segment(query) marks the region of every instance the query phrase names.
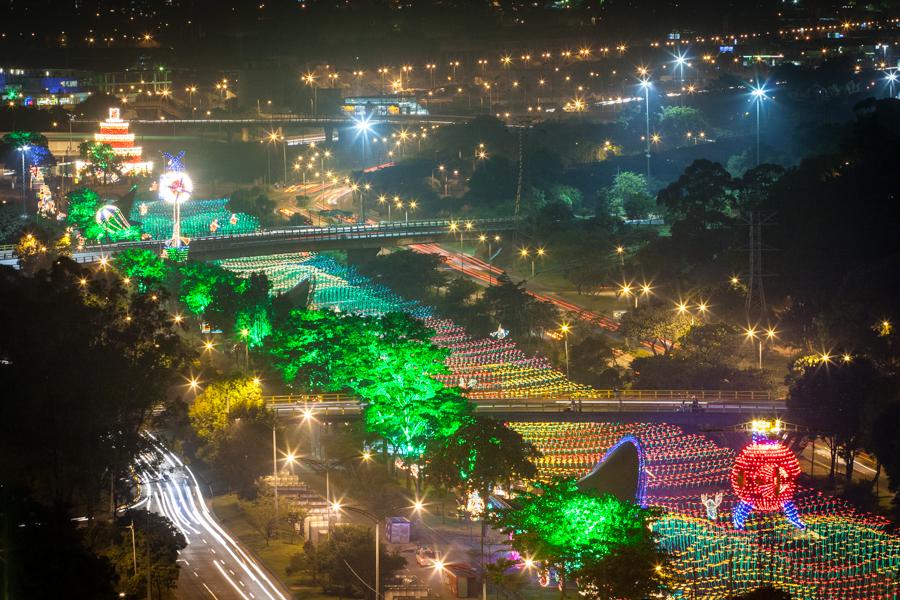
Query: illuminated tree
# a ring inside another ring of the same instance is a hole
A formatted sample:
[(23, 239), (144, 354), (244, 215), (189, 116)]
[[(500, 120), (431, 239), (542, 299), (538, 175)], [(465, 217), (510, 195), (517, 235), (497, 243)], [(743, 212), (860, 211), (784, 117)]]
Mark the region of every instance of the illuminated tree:
[(644, 219), (656, 210), (655, 200), (649, 192), (647, 181), (644, 175), (628, 171), (619, 172), (614, 178), (612, 185), (604, 191), (602, 200), (605, 200), (605, 209), (610, 215), (620, 219)]
[(81, 188), (71, 192), (67, 195), (68, 207), (66, 218), (67, 223), (76, 227), (86, 239), (95, 240), (100, 239), (103, 235), (103, 230), (97, 223), (95, 218), (97, 211), (101, 206), (102, 202), (98, 194), (89, 188)]
[(610, 495), (601, 496), (579, 490), (574, 479), (555, 479), (548, 483), (537, 483), (535, 492), (525, 492), (515, 499), (515, 506), (507, 509), (497, 509), (489, 513), (489, 520), (505, 533), (512, 534), (511, 546), (521, 554), (556, 570), (562, 585), (561, 589), (564, 597), (567, 577), (577, 577), (579, 569), (604, 558), (624, 547), (646, 544), (653, 537), (647, 525), (653, 515), (650, 511), (630, 503), (623, 502)]
[(255, 348), (260, 346), (262, 342), (272, 331), (270, 316), (271, 301), (269, 280), (264, 273), (253, 273), (248, 277), (225, 277), (217, 279), (211, 292), (212, 301), (205, 310), (205, 316), (209, 322), (223, 331), (231, 331), (237, 339)]
[(122, 251), (114, 257), (113, 264), (122, 276), (130, 278), (136, 285), (138, 289), (143, 292), (149, 289), (161, 287), (170, 273), (168, 265), (157, 253), (149, 250), (132, 248)]
[(6, 166), (18, 173), (21, 169), (22, 159), (18, 149), (28, 147), (25, 156), (25, 163), (26, 169), (32, 165), (42, 166), (54, 163), (54, 158), (48, 147), (48, 141), (42, 133), (27, 131), (14, 131), (3, 136), (2, 143), (6, 150)]
[(235, 377), (212, 383), (199, 394), (189, 408), (189, 417), (191, 425), (197, 435), (206, 442), (214, 442), (224, 434), (230, 422), (239, 417), (253, 418), (267, 414), (259, 383), (248, 377)]
[(426, 441), (436, 436), (450, 435), (461, 425), (461, 419), (470, 412), (470, 405), (456, 393), (446, 389), (434, 376), (450, 372), (444, 364), (448, 351), (429, 342), (430, 330), (406, 315), (391, 313), (377, 319), (324, 311), (293, 310), (274, 330), (264, 347), (287, 384), (305, 389), (332, 391), (351, 390), (364, 402), (366, 429), (387, 441), (395, 453), (407, 459), (417, 460), (421, 457)]
[(209, 263), (192, 261), (184, 264), (179, 267), (181, 278), (179, 289), (179, 300), (193, 313), (199, 315), (204, 313), (209, 305), (213, 302), (216, 286), (222, 283), (233, 284), (237, 281), (237, 275), (217, 265)]
[(120, 173), (122, 162), (122, 158), (115, 153), (111, 145), (102, 143), (86, 141), (79, 144), (79, 152), (81, 157), (90, 163), (90, 170), (96, 181), (102, 176), (102, 181), (104, 185), (108, 182), (109, 176)]
[(15, 246), (14, 251), (19, 263), (19, 268), (27, 274), (31, 275), (39, 271), (48, 269), (61, 256), (67, 256), (71, 254), (71, 239), (69, 233), (64, 233), (57, 238), (54, 233), (43, 229), (35, 228), (21, 236)]

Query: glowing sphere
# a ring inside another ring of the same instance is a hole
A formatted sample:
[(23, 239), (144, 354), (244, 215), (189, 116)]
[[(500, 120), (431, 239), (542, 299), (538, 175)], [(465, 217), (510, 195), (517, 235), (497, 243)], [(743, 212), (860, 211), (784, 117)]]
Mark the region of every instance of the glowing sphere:
[(179, 204), (183, 203), (189, 199), (193, 191), (193, 184), (189, 175), (183, 171), (170, 171), (162, 174), (160, 178), (158, 189), (160, 199), (171, 204)]
[(794, 453), (778, 441), (765, 440), (745, 446), (737, 457), (731, 475), (731, 482), (736, 495), (755, 510), (766, 512), (781, 510), (787, 502), (791, 501), (796, 488), (796, 479), (800, 473), (800, 465)]

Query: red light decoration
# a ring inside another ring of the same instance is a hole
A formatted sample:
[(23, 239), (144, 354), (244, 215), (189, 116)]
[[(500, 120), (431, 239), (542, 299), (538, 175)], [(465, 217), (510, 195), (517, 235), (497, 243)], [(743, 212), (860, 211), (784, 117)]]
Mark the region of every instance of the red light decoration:
[[(740, 501), (731, 514), (735, 529), (743, 529), (747, 518), (751, 511), (770, 512), (782, 510), (789, 522), (799, 529), (805, 529), (793, 500), (796, 484), (796, 480), (800, 473), (799, 462), (793, 452), (776, 439), (766, 438), (770, 425), (764, 422), (754, 422), (753, 442), (742, 450), (736, 458), (731, 474), (731, 482), (733, 490)], [(778, 421), (771, 431), (777, 432)]]
[(731, 475), (732, 487), (740, 500), (751, 505), (754, 510), (769, 512), (781, 510), (786, 502), (792, 501), (796, 487), (796, 479), (800, 473), (800, 465), (794, 453), (778, 441), (767, 441), (760, 443), (753, 443), (745, 447), (737, 457)]

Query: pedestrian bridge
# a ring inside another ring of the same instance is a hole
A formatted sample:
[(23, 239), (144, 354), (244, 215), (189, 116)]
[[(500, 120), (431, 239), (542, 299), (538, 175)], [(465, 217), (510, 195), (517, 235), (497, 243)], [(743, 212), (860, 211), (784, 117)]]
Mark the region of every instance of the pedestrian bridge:
[[(536, 396), (530, 397), (470, 397), (478, 413), (523, 420), (598, 420), (690, 422), (704, 421), (725, 422), (741, 422), (760, 417), (771, 417), (783, 414), (786, 408), (784, 399), (769, 391), (681, 390), (595, 390), (590, 396), (581, 398)], [(330, 420), (357, 416), (362, 408), (358, 400), (349, 394), (306, 394), (266, 397), (267, 405), (281, 417), (315, 418), (321, 420)]]
[[(307, 251), (374, 249), (389, 246), (400, 246), (441, 241), (458, 236), (459, 222), (446, 219), (434, 219), (397, 222), (387, 222), (319, 227), (284, 227), (243, 234), (215, 235), (193, 238), (190, 242), (190, 257), (199, 260), (212, 260)], [(162, 240), (139, 241), (88, 245), (73, 254), (73, 261), (81, 263), (92, 263), (129, 249), (138, 248), (161, 252), (166, 242)], [(465, 221), (466, 230), (482, 232), (515, 229), (519, 221), (513, 217), (474, 219)], [(16, 265), (16, 260), (11, 247), (2, 247), (0, 251), (0, 264)]]

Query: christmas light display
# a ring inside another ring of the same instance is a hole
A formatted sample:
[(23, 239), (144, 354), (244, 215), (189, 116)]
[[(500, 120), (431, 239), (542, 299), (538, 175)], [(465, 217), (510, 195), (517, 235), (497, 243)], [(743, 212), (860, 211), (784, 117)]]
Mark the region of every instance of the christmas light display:
[(95, 214), (95, 221), (108, 235), (116, 235), (128, 230), (131, 226), (118, 207), (108, 204), (101, 207)]
[(108, 144), (116, 155), (122, 158), (121, 173), (126, 174), (147, 174), (153, 171), (153, 161), (142, 161), (142, 147), (134, 145), (135, 135), (129, 131), (129, 122), (121, 119), (119, 108), (109, 108), (109, 119), (100, 123), (100, 132), (94, 135), (95, 143)]
[[(802, 532), (786, 522), (780, 515), (761, 512), (741, 530), (736, 530), (728, 523), (710, 520), (709, 509), (693, 490), (722, 488), (729, 480), (735, 453), (702, 436), (687, 434), (677, 426), (667, 424), (631, 423), (509, 423), (545, 455), (537, 461), (541, 479), (557, 475), (582, 476), (624, 435), (632, 434), (641, 440), (648, 479), (646, 503), (666, 511), (653, 527), (665, 549), (670, 552), (682, 586), (679, 597), (724, 598), (770, 583), (789, 591), (795, 598), (836, 598), (861, 600), (896, 598), (899, 591), (896, 575), (900, 566), (900, 537), (887, 534), (888, 520), (859, 512), (843, 501), (797, 485), (793, 501), (805, 517), (807, 529)], [(716, 515), (731, 513), (741, 500), (732, 492), (718, 492), (711, 500), (714, 504), (721, 493)]]
[[(666, 514), (652, 525), (662, 544), (671, 553), (682, 587), (676, 597), (723, 598), (773, 582), (798, 598), (886, 599), (897, 597), (900, 566), (900, 537), (886, 534), (887, 520), (858, 512), (844, 501), (793, 484), (793, 506), (803, 514), (808, 529), (801, 532), (776, 515), (760, 511), (741, 531), (720, 520), (711, 520), (708, 505), (702, 502), (701, 493), (715, 492), (716, 517), (732, 516), (741, 499), (728, 489), (736, 452), (719, 446), (705, 436), (686, 433), (677, 426), (661, 423), (513, 423), (509, 424), (543, 453), (536, 461), (542, 481), (557, 476), (583, 477), (626, 435), (641, 440), (646, 486), (645, 504), (662, 508)], [(407, 300), (359, 275), (354, 269), (312, 253), (226, 260), (221, 265), (242, 275), (264, 270), (277, 293), (287, 291), (302, 281), (310, 281), (312, 305), (372, 316), (400, 310), (421, 319), (436, 331), (433, 341), (452, 350), (446, 363), (452, 372), (444, 377), (450, 385), (475, 378), (475, 389), (466, 392), (471, 397), (489, 397), (504, 394), (551, 394), (590, 397), (594, 390), (568, 381), (544, 359), (526, 356), (511, 339), (473, 338), (450, 320), (435, 317), (432, 308)], [(786, 479), (779, 473), (778, 490), (783, 491)]]
[[(258, 218), (242, 213), (232, 214), (227, 208), (228, 199), (192, 200), (188, 204), (182, 204), (180, 211), (181, 220), (180, 227), (182, 235), (189, 238), (195, 238), (213, 235), (228, 235), (258, 231), (259, 227)], [(141, 223), (141, 229), (155, 239), (167, 239), (171, 237), (173, 228), (172, 215), (172, 207), (162, 201), (140, 203), (132, 208), (130, 219)], [(209, 230), (213, 222), (218, 222), (218, 227), (214, 233)]]
[(795, 454), (777, 439), (772, 439), (769, 435), (777, 435), (781, 428), (776, 420), (773, 425), (767, 422), (754, 422), (752, 429), (752, 443), (744, 448), (738, 455), (731, 473), (731, 485), (740, 502), (733, 510), (733, 522), (736, 529), (743, 529), (747, 518), (752, 510), (763, 512), (783, 511), (788, 520), (799, 529), (805, 529), (792, 498), (796, 488), (796, 479), (800, 473), (800, 466)]
[(190, 199), (193, 192), (193, 183), (188, 173), (183, 170), (183, 165), (179, 157), (177, 164), (170, 160), (168, 164), (176, 170), (166, 170), (160, 177), (158, 187), (158, 193), (161, 200), (172, 206), (173, 213), (172, 224), (172, 234), (166, 245), (166, 252), (170, 259), (181, 262), (186, 259), (189, 239), (181, 236), (181, 206)]
[(403, 298), (386, 287), (375, 284), (354, 269), (323, 256), (301, 253), (268, 257), (234, 259), (223, 262), (223, 266), (244, 274), (256, 271), (265, 271), (277, 292), (289, 290), (305, 279), (313, 283), (312, 305), (365, 315), (380, 315), (389, 312), (405, 312), (419, 319), (436, 332), (432, 339), (435, 344), (451, 349), (451, 357), (445, 362), (452, 372), (437, 377), (448, 386), (456, 385), (461, 377), (465, 382), (474, 381), (475, 385), (465, 393), (472, 399), (509, 396), (524, 397), (553, 395), (570, 397), (589, 398), (595, 393), (591, 388), (569, 381), (543, 357), (528, 356), (510, 339), (474, 338), (451, 320), (435, 317), (432, 308)]

